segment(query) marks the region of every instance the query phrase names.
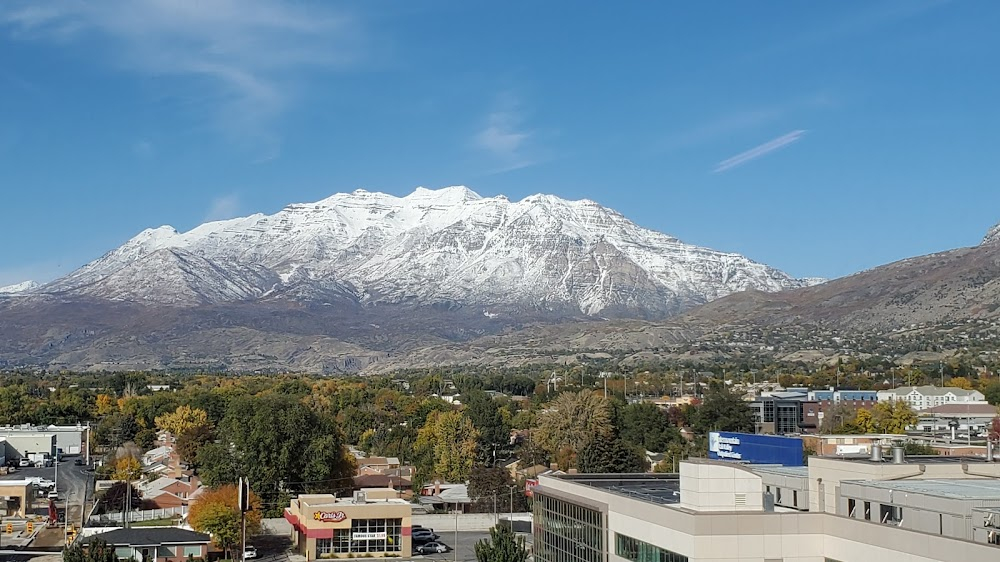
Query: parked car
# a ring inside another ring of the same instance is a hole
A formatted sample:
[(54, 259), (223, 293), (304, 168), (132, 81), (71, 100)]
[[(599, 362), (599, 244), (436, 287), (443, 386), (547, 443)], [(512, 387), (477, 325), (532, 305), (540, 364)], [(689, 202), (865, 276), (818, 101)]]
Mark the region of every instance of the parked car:
[(258, 554), (255, 546), (251, 545), (246, 545), (243, 555), (243, 560), (253, 559), (257, 558)]
[(21, 458), (18, 463), (18, 467), (23, 468), (31, 467), (32, 463), (29, 459), (25, 458)]
[(452, 549), (445, 544), (438, 542), (429, 542), (417, 547), (416, 551), (421, 554), (445, 553)]
[(50, 489), (55, 487), (55, 482), (51, 480), (43, 478), (40, 478), (35, 484), (38, 488), (43, 489)]
[(75, 458), (77, 459), (74, 459), (74, 465), (77, 466), (81, 466), (84, 464), (83, 459), (79, 458)]
[(440, 536), (432, 531), (425, 529), (418, 529), (412, 531), (411, 538), (412, 541), (419, 544), (437, 540)]
[(60, 500), (59, 495), (57, 490), (53, 490), (47, 493), (47, 499), (52, 500)]

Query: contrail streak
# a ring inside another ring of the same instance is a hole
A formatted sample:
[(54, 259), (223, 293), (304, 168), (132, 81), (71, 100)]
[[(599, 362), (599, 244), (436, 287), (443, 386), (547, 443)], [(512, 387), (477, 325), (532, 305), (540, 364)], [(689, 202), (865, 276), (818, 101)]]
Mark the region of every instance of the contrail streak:
[(719, 173), (736, 167), (761, 157), (799, 140), (805, 134), (806, 130), (795, 130), (779, 137), (722, 161), (713, 169), (713, 173)]

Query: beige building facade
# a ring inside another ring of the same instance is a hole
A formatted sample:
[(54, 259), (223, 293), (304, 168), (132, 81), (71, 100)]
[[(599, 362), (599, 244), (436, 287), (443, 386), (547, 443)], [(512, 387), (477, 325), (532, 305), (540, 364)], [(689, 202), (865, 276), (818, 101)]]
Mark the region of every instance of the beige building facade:
[(285, 517), (292, 526), (292, 542), (297, 552), (308, 560), (328, 558), (399, 557), (409, 557), (411, 552), (411, 504), (399, 498), (397, 490), (387, 489), (365, 489), (355, 493), (353, 498), (338, 498), (330, 494), (301, 495), (294, 499), (285, 511)]
[[(880, 479), (901, 479), (943, 475), (946, 483), (978, 478), (981, 484), (999, 465), (982, 462), (976, 467), (963, 469), (962, 463), (942, 463), (938, 466), (855, 462), (833, 458), (814, 467), (814, 462), (828, 459), (810, 459), (809, 468), (785, 473), (721, 461), (697, 460), (681, 462), (679, 475), (586, 475), (542, 476), (534, 492), (534, 556), (536, 562), (718, 562), (842, 562), (871, 561), (938, 562), (1000, 559), (1000, 548), (988, 542), (989, 530), (968, 533), (956, 520), (953, 533), (929, 525), (939, 519), (923, 512), (911, 528), (896, 519), (864, 518), (861, 513), (846, 514), (847, 498), (840, 493), (842, 487), (858, 498), (865, 497), (878, 504), (871, 507), (877, 513), (911, 514), (913, 507), (884, 489), (871, 487), (867, 497), (865, 483)], [(799, 508), (782, 507), (774, 501), (776, 490), (768, 486), (788, 485), (787, 496), (803, 494)], [(954, 505), (927, 501), (925, 512), (940, 504), (956, 512)], [(825, 486), (814, 486), (820, 478)]]

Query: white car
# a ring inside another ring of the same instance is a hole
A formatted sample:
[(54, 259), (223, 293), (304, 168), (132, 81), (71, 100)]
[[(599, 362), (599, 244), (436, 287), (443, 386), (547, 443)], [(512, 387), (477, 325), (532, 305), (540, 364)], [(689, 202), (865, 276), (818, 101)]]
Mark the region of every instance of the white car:
[(30, 467), (32, 463), (29, 459), (25, 458), (21, 458), (19, 461), (18, 465), (21, 469), (22, 468)]
[(51, 491), (47, 493), (47, 499), (52, 500), (59, 500), (59, 496), (58, 491), (54, 490)]
[(254, 559), (258, 556), (255, 546), (251, 545), (246, 545), (243, 555), (243, 560)]
[(35, 484), (41, 489), (49, 489), (55, 487), (55, 482), (44, 478), (40, 478)]

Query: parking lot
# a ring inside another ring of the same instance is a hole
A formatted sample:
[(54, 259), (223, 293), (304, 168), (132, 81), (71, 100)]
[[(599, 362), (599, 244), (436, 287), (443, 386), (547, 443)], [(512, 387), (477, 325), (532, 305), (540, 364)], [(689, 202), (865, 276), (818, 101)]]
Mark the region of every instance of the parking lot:
[[(38, 477), (56, 481), (56, 489), (59, 495), (59, 499), (56, 503), (58, 508), (65, 509), (69, 521), (78, 527), (82, 522), (84, 503), (92, 494), (91, 473), (87, 472), (84, 466), (74, 465), (74, 458), (66, 458), (55, 466), (46, 468), (19, 468), (9, 474), (0, 476), (2, 480), (19, 480)], [(40, 493), (34, 505), (28, 511), (37, 515), (48, 516), (48, 502), (44, 493)], [(55, 474), (58, 468), (58, 478)]]
[[(457, 551), (424, 555), (406, 553), (409, 554), (393, 560), (406, 561), (404, 560), (451, 561), (472, 562), (476, 560), (474, 547), (475, 543), (489, 536), (489, 531), (467, 531), (458, 533), (458, 539), (456, 544), (454, 533), (438, 533), (441, 535), (437, 542), (442, 542), (450, 547), (458, 546)], [(289, 562), (290, 555), (294, 554), (291, 550), (291, 542), (288, 537), (276, 535), (262, 535), (253, 538), (250, 542), (257, 548), (259, 562)], [(531, 536), (521, 535), (530, 543)]]

